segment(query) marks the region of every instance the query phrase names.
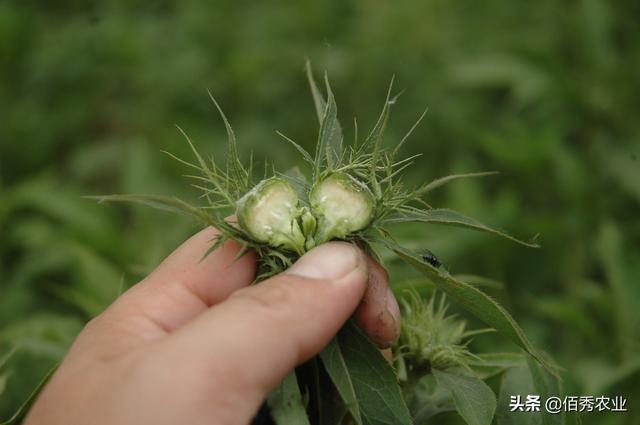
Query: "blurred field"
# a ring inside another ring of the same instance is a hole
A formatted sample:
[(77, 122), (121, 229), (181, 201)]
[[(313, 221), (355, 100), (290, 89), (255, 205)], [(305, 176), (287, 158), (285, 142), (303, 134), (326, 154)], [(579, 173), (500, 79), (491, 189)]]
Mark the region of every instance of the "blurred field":
[[(402, 94), (392, 112), (387, 139), (397, 141), (427, 106), (430, 112), (403, 150), (424, 155), (408, 176), (415, 183), (451, 173), (498, 169), (499, 176), (451, 184), (428, 200), (432, 205), (452, 207), (524, 238), (540, 233), (541, 250), (526, 249), (480, 233), (420, 226), (404, 237), (435, 251), (452, 272), (477, 274), (505, 282), (505, 289), (490, 291), (516, 316), (532, 339), (566, 369), (564, 387), (569, 395), (623, 395), (629, 399), (629, 415), (585, 415), (584, 424), (640, 424), (640, 219), (640, 2), (592, 0), (558, 2), (369, 0), (312, 2), (170, 1), (0, 1), (0, 416), (6, 419), (61, 355), (85, 321), (102, 310), (120, 291), (139, 280), (196, 227), (185, 219), (139, 207), (96, 205), (80, 196), (110, 193), (174, 193), (192, 201), (195, 195), (181, 175), (187, 171), (160, 150), (188, 158), (187, 146), (173, 125), (180, 124), (204, 152), (222, 153), (225, 130), (205, 92), (211, 88), (237, 132), (242, 152), (273, 160), (280, 171), (300, 163), (294, 150), (274, 133), (278, 129), (307, 148), (315, 144), (317, 124), (303, 70), (305, 56), (330, 76), (344, 127), (351, 136), (354, 115), (363, 133), (373, 125), (392, 74)], [(399, 279), (407, 273), (391, 263), (392, 277)], [(494, 348), (477, 342), (477, 351)], [(2, 354), (14, 353), (3, 365)], [(490, 344), (507, 344), (498, 338)]]

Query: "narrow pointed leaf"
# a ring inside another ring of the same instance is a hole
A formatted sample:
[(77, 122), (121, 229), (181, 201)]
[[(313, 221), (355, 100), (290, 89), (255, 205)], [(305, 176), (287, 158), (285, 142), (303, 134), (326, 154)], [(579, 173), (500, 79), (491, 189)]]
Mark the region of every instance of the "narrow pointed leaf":
[(276, 389), (271, 392), (267, 400), (271, 415), (277, 425), (309, 425), (309, 422), (299, 389), (295, 372), (293, 370), (281, 383)]
[(497, 331), (511, 340), (522, 348), (532, 356), (549, 371), (555, 374), (555, 370), (533, 346), (523, 331), (508, 312), (494, 300), (476, 287), (454, 278), (446, 272), (432, 266), (405, 249), (388, 241), (379, 240), (396, 253), (401, 259), (430, 278), (437, 288), (449, 295), (452, 299), (489, 326), (493, 327)]
[(319, 124), (322, 124), (324, 114), (326, 106), (326, 101), (325, 103), (324, 97), (318, 87), (314, 77), (310, 61), (308, 59), (305, 64), (305, 68), (307, 77), (310, 87), (315, 108), (316, 113), (318, 118)]
[(356, 424), (361, 425), (363, 424), (356, 394), (349, 370), (341, 351), (338, 340), (335, 337), (324, 350), (320, 353), (320, 357), (323, 363), (324, 367), (341, 397), (345, 405), (349, 411)]
[[(187, 134), (180, 126), (176, 125), (176, 127), (183, 136), (189, 145), (200, 166), (200, 169), (204, 172), (208, 172), (208, 167), (203, 157), (199, 153), (195, 147), (195, 146), (190, 138)], [(181, 163), (185, 161), (179, 160)]]
[(401, 140), (394, 148), (392, 152), (392, 156), (395, 157), (399, 151), (408, 139), (413, 133), (422, 120), (426, 115), (428, 110), (428, 108), (426, 108), (416, 121), (405, 135)]
[(485, 380), (489, 378), (500, 374), (511, 368), (521, 366), (524, 362), (525, 354), (521, 353), (484, 353), (475, 355), (475, 358), (470, 359), (468, 363), (472, 368), (477, 376)]
[(96, 200), (100, 203), (105, 202), (128, 202), (142, 204), (154, 208), (174, 213), (177, 213), (188, 216), (208, 225), (212, 225), (213, 223), (210, 216), (205, 212), (200, 209), (189, 204), (175, 197), (156, 195), (126, 194), (124, 195), (112, 195), (85, 197), (88, 199), (92, 199)]
[(228, 238), (223, 235), (218, 235), (215, 239), (211, 240), (211, 244), (205, 252), (201, 257), (199, 261), (201, 262), (206, 259), (209, 255), (221, 247), (227, 239)]
[(327, 100), (320, 128), (318, 142), (316, 148), (314, 163), (314, 179), (319, 178), (324, 165), (330, 170), (337, 164), (341, 150), (342, 138), (342, 131), (337, 118), (337, 108), (334, 97), (329, 84), (328, 79), (326, 79), (327, 96)]
[(0, 369), (5, 366), (10, 359), (15, 355), (17, 351), (17, 347), (13, 347), (12, 349), (7, 352), (7, 353), (2, 355), (2, 357), (0, 357)]
[(316, 152), (314, 164), (314, 177), (318, 178), (323, 164), (326, 159), (328, 169), (339, 165), (340, 157), (342, 151), (343, 133), (342, 128), (337, 118), (337, 107), (335, 103), (335, 99), (329, 83), (328, 78), (325, 73), (325, 82), (327, 93), (327, 99), (326, 101), (315, 80), (309, 59), (308, 59), (305, 64), (305, 68), (313, 99), (316, 112), (320, 126), (320, 133), (318, 142), (316, 148)]
[(302, 156), (305, 161), (309, 163), (313, 166), (314, 162), (313, 159), (309, 153), (300, 145), (282, 133), (278, 131), (276, 133), (296, 148), (296, 149)]
[(56, 363), (47, 373), (40, 381), (14, 413), (10, 418), (4, 421), (0, 420), (0, 425), (10, 425), (17, 424), (24, 416), (28, 411), (31, 405), (35, 400), (38, 395), (53, 374), (57, 369), (60, 363)]
[(398, 385), (396, 374), (377, 348), (364, 335), (353, 322), (349, 321), (338, 334), (338, 343), (352, 382), (355, 392), (362, 419), (363, 425), (412, 425), (412, 420)]
[[(227, 118), (222, 109), (209, 89), (208, 91), (208, 95), (218, 111), (224, 123), (227, 134), (227, 166), (228, 172), (233, 176), (235, 184), (239, 184), (242, 182), (246, 182), (248, 175), (248, 171), (243, 166), (239, 156), (236, 137), (234, 132)], [(241, 192), (245, 191), (249, 187), (245, 187)]]
[(388, 119), (391, 105), (395, 102), (395, 97), (393, 100), (391, 97), (391, 92), (393, 87), (394, 79), (393, 77), (390, 83), (382, 110), (374, 127), (369, 134), (365, 140), (365, 146), (371, 146), (379, 148), (382, 140)]
[(436, 209), (424, 210), (410, 209), (391, 216), (384, 221), (387, 223), (417, 222), (447, 225), (468, 228), (493, 234), (505, 238), (522, 245), (529, 247), (537, 248), (540, 246), (533, 242), (526, 242), (511, 236), (499, 230), (494, 229), (472, 218), (450, 209)]
[(379, 180), (378, 182), (377, 170), (383, 137), (387, 122), (391, 105), (394, 103), (395, 99), (390, 98), (394, 80), (392, 77), (383, 108), (376, 124), (367, 137), (362, 147), (364, 149), (371, 149), (372, 155), (370, 174), (370, 181), (373, 191), (377, 198), (381, 198), (381, 190)]
[(423, 195), (452, 181), (459, 179), (480, 177), (494, 175), (499, 173), (495, 171), (490, 171), (488, 172), (482, 172), (459, 174), (455, 174), (442, 177), (434, 180), (422, 187), (418, 190), (419, 194)]
[(5, 392), (8, 379), (11, 373), (10, 371), (8, 372), (0, 373), (0, 397)]
[(457, 411), (467, 424), (472, 425), (490, 425), (493, 419), (496, 407), (496, 399), (494, 393), (488, 385), (476, 377), (459, 373), (455, 370), (447, 370), (445, 371), (434, 369), (433, 373), (439, 385), (447, 389), (451, 393)]

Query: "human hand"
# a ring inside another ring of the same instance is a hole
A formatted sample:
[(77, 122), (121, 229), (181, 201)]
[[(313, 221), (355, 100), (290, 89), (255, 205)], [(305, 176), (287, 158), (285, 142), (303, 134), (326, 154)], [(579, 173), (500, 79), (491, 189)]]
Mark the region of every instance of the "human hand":
[(193, 236), (174, 252), (149, 276), (126, 292), (101, 314), (86, 325), (27, 416), (25, 425), (126, 424), (248, 424), (267, 395), (296, 366), (320, 352), (353, 313), (358, 324), (380, 348), (387, 348), (397, 339), (399, 332), (399, 308), (388, 285), (388, 276), (381, 266), (352, 245), (341, 242), (331, 242), (313, 249), (285, 272), (257, 285), (249, 286), (255, 276), (255, 256), (250, 253), (234, 262), (240, 246), (231, 240), (201, 261), (217, 231), (209, 227)]

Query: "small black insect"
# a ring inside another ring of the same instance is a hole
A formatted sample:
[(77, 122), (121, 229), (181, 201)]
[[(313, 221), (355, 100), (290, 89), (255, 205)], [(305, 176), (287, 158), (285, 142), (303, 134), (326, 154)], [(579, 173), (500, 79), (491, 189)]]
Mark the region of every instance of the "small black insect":
[(437, 257), (431, 251), (427, 249), (423, 249), (422, 251), (422, 255), (421, 256), (423, 261), (430, 264), (434, 267), (439, 268), (441, 265), (441, 263)]

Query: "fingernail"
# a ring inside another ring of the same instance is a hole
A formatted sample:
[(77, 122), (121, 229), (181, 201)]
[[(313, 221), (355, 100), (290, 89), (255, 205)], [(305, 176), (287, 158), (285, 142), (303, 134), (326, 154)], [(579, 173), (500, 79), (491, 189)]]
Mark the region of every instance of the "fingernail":
[(393, 318), (395, 327), (395, 332), (396, 340), (399, 335), (400, 331), (400, 325), (401, 315), (400, 311), (399, 306), (391, 288), (388, 288), (386, 298), (386, 309), (388, 314)]
[(347, 243), (341, 242), (331, 242), (319, 246), (310, 251), (303, 256), (292, 266), (285, 273), (313, 279), (340, 279), (359, 267), (363, 264), (362, 256), (356, 247)]

